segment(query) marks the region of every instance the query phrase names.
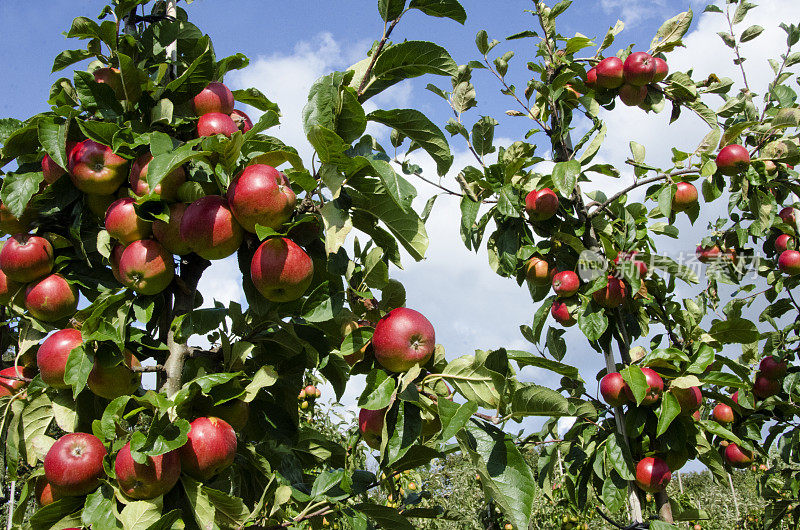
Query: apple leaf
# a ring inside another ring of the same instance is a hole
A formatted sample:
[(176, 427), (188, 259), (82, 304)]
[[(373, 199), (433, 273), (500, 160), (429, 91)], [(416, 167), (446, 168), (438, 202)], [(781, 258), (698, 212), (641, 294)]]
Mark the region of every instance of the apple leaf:
[(336, 201), (329, 201), (324, 204), (320, 210), (324, 228), (325, 238), (325, 248), (328, 255), (336, 254), (342, 246), (353, 227), (353, 221), (346, 211), (340, 209)]
[(210, 153), (206, 151), (196, 151), (192, 149), (202, 140), (200, 139), (194, 139), (168, 152), (154, 156), (148, 165), (147, 178), (149, 189), (152, 190), (168, 175), (182, 165), (192, 160), (208, 156)]
[(396, 381), (383, 370), (376, 368), (371, 371), (367, 376), (364, 390), (358, 400), (358, 406), (368, 410), (379, 410), (389, 406), (393, 398), (396, 387)]
[(344, 303), (344, 289), (338, 277), (334, 277), (331, 281), (326, 281), (320, 284), (310, 292), (302, 304), (300, 311), (304, 319), (308, 322), (324, 322), (330, 320), (338, 315), (342, 310)]
[(206, 493), (202, 484), (183, 474), (181, 477), (181, 483), (191, 506), (193, 513), (195, 519), (200, 528), (215, 528), (215, 519), (216, 511), (214, 506)]
[(709, 333), (714, 339), (724, 344), (730, 344), (734, 343), (743, 344), (747, 344), (759, 340), (760, 335), (757, 326), (749, 320), (740, 318), (730, 318), (727, 320), (718, 320), (713, 323)]
[[(393, 530), (414, 530), (414, 526), (404, 516), (400, 514), (393, 508), (372, 503), (361, 503), (353, 506), (354, 509), (362, 513), (372, 520), (379, 524), (383, 528), (390, 528)], [(364, 528), (366, 528), (366, 521), (364, 521)]]
[(165, 92), (172, 101), (176, 103), (181, 103), (189, 100), (202, 91), (214, 77), (216, 65), (213, 50), (208, 36), (204, 36), (196, 43), (196, 49), (205, 49), (179, 77), (170, 82), (165, 88)]
[(495, 127), (499, 124), (495, 119), (490, 116), (483, 116), (473, 125), (471, 133), (473, 147), (478, 154), (482, 156), (493, 152), (496, 150), (493, 143)]
[[(236, 53), (233, 55), (229, 56), (217, 61), (215, 72), (215, 80), (221, 82), (227, 73), (233, 70), (240, 70), (246, 68), (250, 63), (249, 57), (241, 53)], [(267, 110), (239, 98), (236, 93), (237, 91), (233, 91), (235, 100), (250, 104), (260, 110)], [(244, 90), (246, 92), (253, 90), (257, 91), (257, 89)], [(274, 110), (277, 110), (277, 105)]]
[(161, 519), (162, 503), (154, 501), (146, 501), (138, 500), (125, 505), (120, 513), (119, 518), (126, 530), (131, 529), (146, 529), (157, 523)]
[(615, 431), (607, 440), (605, 450), (606, 455), (619, 475), (626, 480), (633, 480), (635, 476), (633, 465), (633, 460), (627, 445), (622, 435)]
[(46, 152), (57, 165), (66, 170), (67, 166), (67, 154), (65, 150), (70, 120), (65, 120), (61, 123), (57, 123), (54, 118), (40, 120), (37, 125), (37, 129), (39, 141)]
[(29, 466), (35, 466), (37, 462), (37, 454), (35, 447), (38, 438), (45, 435), (54, 417), (51, 399), (45, 394), (41, 394), (26, 404), (21, 415), (22, 434), (24, 439), (26, 459)]
[(689, 9), (688, 11), (680, 13), (666, 21), (659, 29), (656, 34), (651, 43), (651, 48), (650, 52), (654, 54), (673, 51), (676, 47), (683, 46), (682, 42), (682, 38), (690, 28), (693, 17), (693, 12)]
[(578, 312), (577, 317), (578, 325), (580, 329), (584, 334), (588, 340), (593, 341), (599, 340), (608, 327), (609, 322), (604, 310), (593, 304), (587, 300)]
[(376, 110), (366, 116), (367, 120), (381, 123), (398, 131), (412, 140), (425, 150), (437, 164), (437, 173), (442, 176), (447, 173), (453, 162), (453, 156), (450, 151), (449, 145), (443, 132), (428, 118), (422, 113), (414, 109), (396, 109), (392, 110)]
[(461, 4), (456, 0), (410, 0), (409, 8), (414, 9), (418, 9), (427, 15), (432, 17), (449, 18), (463, 25), (466, 21), (467, 17), (467, 13)]
[(638, 365), (630, 365), (619, 372), (630, 388), (634, 396), (637, 405), (640, 405), (645, 398), (649, 387), (644, 373)]
[(95, 54), (91, 51), (83, 49), (77, 49), (73, 50), (65, 50), (59, 53), (54, 60), (51, 72), (52, 73), (59, 71), (73, 64), (95, 56)]
[(555, 186), (560, 195), (567, 198), (571, 197), (577, 183), (581, 170), (581, 163), (576, 160), (571, 160), (566, 162), (559, 162), (554, 165), (552, 172), (552, 178)]
[(660, 407), (657, 414), (658, 418), (657, 431), (656, 437), (660, 436), (665, 433), (667, 429), (675, 418), (680, 414), (681, 410), (680, 404), (672, 392), (666, 392), (662, 394)]
[(112, 488), (106, 485), (101, 485), (101, 487), (88, 495), (82, 513), (81, 518), (83, 525), (93, 528), (112, 529), (117, 529), (121, 526), (115, 517), (116, 505)]
[(514, 416), (540, 416), (561, 417), (569, 415), (569, 404), (566, 398), (562, 395), (554, 390), (543, 386), (532, 384), (521, 384), (523, 385), (514, 392), (512, 400), (512, 409)]
[(267, 98), (262, 92), (255, 88), (247, 88), (249, 89), (236, 90), (232, 91), (235, 100), (242, 103), (249, 105), (263, 112), (273, 111), (280, 116), (281, 115), (280, 110), (278, 105)]
[(96, 82), (93, 75), (84, 71), (74, 71), (74, 82), (77, 95), (83, 108), (98, 113), (104, 120), (115, 121), (124, 114), (122, 107), (113, 90), (108, 84)]
[(393, 21), (402, 14), (405, 8), (405, 0), (378, 0), (378, 11), (382, 19), (386, 22)]
[(386, 414), (382, 435), (382, 453), (386, 465), (390, 465), (396, 462), (406, 454), (414, 445), (421, 434), (422, 424), (420, 409), (416, 404), (408, 401), (398, 400), (395, 404)]
[(466, 355), (455, 359), (449, 362), (442, 372), (442, 375), (446, 381), (452, 383), (456, 390), (464, 396), (467, 400), (476, 402), (481, 407), (496, 409), (500, 404), (501, 392), (505, 385), (504, 378), (496, 372), (477, 362), (476, 356)]
[(458, 404), (446, 399), (439, 398), (437, 402), (437, 407), (440, 421), (442, 426), (439, 438), (442, 442), (446, 442), (458, 433), (466, 424), (472, 415), (478, 411), (478, 404), (471, 401), (462, 404)]
[(22, 216), (33, 195), (38, 191), (40, 183), (44, 180), (43, 172), (32, 172), (30, 173), (7, 173), (4, 177), (0, 191), (0, 199), (12, 215), (18, 218)]
[(368, 191), (362, 194), (354, 190), (350, 191), (353, 201), (353, 207), (370, 216), (377, 218), (384, 222), (390, 231), (416, 261), (422, 260), (428, 247), (429, 241), (424, 224), (414, 210), (404, 211), (398, 207), (395, 201), (388, 193), (377, 191)]
[(250, 402), (254, 400), (261, 389), (272, 386), (278, 381), (279, 377), (273, 366), (267, 365), (260, 367), (251, 378), (252, 379), (247, 385), (245, 389), (245, 393), (240, 399), (245, 402)]
[(83, 345), (79, 345), (70, 352), (66, 364), (64, 376), (64, 382), (73, 388), (73, 396), (76, 398), (86, 385), (93, 365), (93, 360), (86, 351)]
[(166, 414), (161, 414), (151, 422), (146, 435), (139, 431), (132, 434), (130, 441), (131, 456), (136, 463), (144, 464), (149, 456), (158, 456), (179, 448), (187, 442), (190, 425), (186, 419), (180, 418), (173, 420)]
[[(521, 367), (528, 366), (532, 366), (545, 369), (552, 372), (577, 380), (581, 379), (578, 368), (536, 355), (528, 352), (516, 350), (507, 350), (508, 359), (517, 362)], [(559, 332), (564, 332), (561, 329), (549, 328), (550, 331)], [(550, 334), (548, 332), (548, 344)]]

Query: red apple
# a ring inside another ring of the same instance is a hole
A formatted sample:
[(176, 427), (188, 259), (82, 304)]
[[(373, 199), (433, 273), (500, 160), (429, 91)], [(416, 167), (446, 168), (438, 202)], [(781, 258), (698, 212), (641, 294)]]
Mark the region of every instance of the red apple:
[(115, 96), (118, 100), (125, 100), (126, 97), (123, 85), (121, 73), (119, 69), (111, 67), (103, 67), (95, 70), (93, 74), (96, 82), (106, 84), (113, 89)]
[(692, 412), (692, 416), (695, 420), (700, 421), (701, 419), (701, 415), (700, 410), (696, 410), (693, 414)]
[(753, 456), (752, 452), (743, 449), (731, 441), (725, 449), (724, 454), (724, 458), (727, 463), (733, 467), (738, 468), (747, 468), (753, 461)]
[(731, 398), (734, 403), (738, 404), (738, 390), (731, 395)]
[(49, 154), (45, 154), (41, 164), (45, 182), (52, 184), (65, 174), (66, 174), (66, 170), (55, 163)]
[(77, 309), (79, 298), (78, 290), (59, 274), (52, 274), (27, 286), (24, 300), (26, 309), (33, 317), (46, 322), (53, 322), (73, 315)]
[(201, 417), (194, 420), (191, 424), (187, 443), (179, 449), (180, 453), (181, 467), (185, 473), (199, 480), (207, 480), (231, 465), (234, 460), (237, 448), (237, 439), (234, 429), (222, 419), (214, 417)]
[(116, 195), (112, 194), (105, 195), (85, 194), (84, 199), (87, 207), (97, 218), (104, 219), (107, 211), (113, 202), (117, 199)]
[(79, 143), (70, 151), (68, 168), (72, 181), (77, 188), (86, 194), (106, 195), (115, 193), (128, 175), (128, 161), (113, 152), (111, 148), (90, 140), (86, 140)]
[(228, 114), (212, 113), (203, 114), (198, 120), (197, 127), (197, 132), (199, 137), (204, 137), (213, 136), (218, 134), (222, 134), (229, 138), (234, 133), (239, 130), (232, 118)]
[(412, 309), (401, 307), (391, 311), (382, 318), (376, 325), (372, 340), (373, 349), (376, 360), (386, 369), (396, 372), (404, 372), (416, 365), (424, 365), (430, 358), (435, 348), (435, 331), (429, 320), (420, 313)]
[(788, 366), (786, 362), (779, 362), (771, 355), (770, 355), (763, 358), (760, 363), (759, 368), (761, 375), (769, 379), (776, 380), (782, 379), (786, 375)]
[(614, 89), (619, 87), (624, 83), (623, 70), (623, 63), (621, 59), (617, 57), (608, 57), (599, 62), (596, 67), (597, 85), (602, 88), (609, 89)]
[(640, 259), (637, 258), (638, 252), (634, 251), (629, 252), (621, 251), (614, 260), (615, 266), (620, 270), (627, 269), (633, 267), (631, 270), (637, 270), (639, 278), (645, 278), (648, 273), (648, 267), (646, 263)]
[(187, 208), (186, 203), (174, 203), (169, 206), (170, 211), (168, 223), (160, 220), (155, 220), (152, 227), (153, 235), (162, 245), (168, 251), (176, 255), (182, 256), (190, 253), (191, 249), (187, 243), (181, 238), (180, 232), (180, 228), (183, 215)]
[(654, 56), (653, 60), (656, 66), (656, 71), (652, 82), (657, 83), (663, 81), (669, 73), (669, 69), (668, 65), (665, 60)]
[(786, 234), (782, 234), (777, 237), (775, 241), (774, 246), (775, 251), (779, 254), (787, 250), (791, 249), (795, 249), (796, 245), (794, 239), (790, 236)]
[[(646, 395), (640, 404), (648, 406), (655, 404), (660, 398), (663, 392), (664, 385), (663, 380), (659, 374), (650, 368), (644, 367), (641, 369), (646, 379), (647, 385)], [(635, 398), (632, 391), (628, 386), (624, 389), (630, 402), (635, 402)]]
[(692, 415), (694, 412), (698, 411), (702, 403), (702, 393), (699, 387), (681, 388), (675, 388), (677, 387), (669, 389), (677, 400), (680, 406), (682, 415)]
[(253, 125), (251, 120), (247, 114), (240, 110), (234, 109), (230, 115), (234, 122), (242, 133), (246, 133), (251, 129)]
[(10, 367), (0, 370), (0, 397), (13, 395), (24, 386), (27, 384), (24, 380), (16, 379), (8, 379), (11, 378), (19, 378), (24, 377), (30, 379), (35, 376), (35, 371), (33, 368), (25, 366), (10, 366)]
[(580, 281), (578, 275), (572, 271), (562, 271), (557, 273), (553, 276), (552, 283), (553, 290), (559, 298), (565, 298), (573, 296), (578, 290), (580, 286)]
[(124, 245), (140, 240), (148, 238), (152, 232), (152, 223), (141, 219), (136, 213), (134, 205), (137, 203), (133, 198), (127, 197), (117, 200), (109, 206), (105, 218), (105, 227), (110, 236), (117, 240)]
[(733, 423), (735, 418), (733, 409), (728, 405), (724, 403), (718, 403), (715, 407), (712, 412), (712, 416), (715, 421), (722, 424), (726, 424)]
[(762, 375), (761, 375), (756, 378), (753, 388), (753, 393), (758, 397), (764, 399), (776, 395), (780, 392), (781, 388), (779, 381), (768, 378)]
[(741, 145), (735, 144), (731, 144), (724, 147), (718, 154), (716, 160), (716, 164), (719, 172), (724, 175), (733, 176), (745, 171), (749, 165), (750, 161), (750, 155), (746, 148)]
[(125, 248), (125, 245), (116, 244), (112, 249), (109, 258), (112, 273), (119, 283), (124, 284), (123, 278), (120, 274), (119, 269), (119, 261), (123, 252)]
[[(146, 152), (135, 159), (131, 166), (129, 181), (132, 191), (139, 196), (144, 196), (150, 194), (150, 189), (147, 180), (149, 163), (153, 160), (152, 153)], [(186, 181), (186, 173), (182, 166), (179, 166), (163, 178), (154, 188), (153, 193), (160, 196), (163, 200), (172, 201), (176, 199), (179, 187)]]
[(559, 207), (559, 201), (558, 197), (552, 189), (548, 188), (544, 188), (539, 190), (534, 190), (528, 193), (525, 200), (525, 208), (532, 220), (541, 221), (549, 219), (555, 215)]
[(693, 184), (686, 182), (679, 182), (676, 187), (676, 190), (672, 202), (672, 211), (681, 212), (686, 210), (698, 202), (698, 190)]
[(595, 89), (598, 87), (597, 68), (593, 67), (586, 73), (586, 85), (591, 89)]
[(649, 91), (646, 86), (637, 86), (629, 84), (625, 84), (619, 88), (618, 95), (621, 101), (627, 106), (635, 107), (641, 105), (645, 100)]
[(251, 261), (251, 278), (256, 289), (268, 300), (274, 302), (286, 302), (298, 299), (302, 296), (311, 284), (314, 273), (314, 263), (305, 251), (290, 239), (276, 237), (264, 241), (257, 249)]
[(218, 113), (231, 114), (234, 109), (234, 96), (227, 86), (219, 82), (212, 82), (192, 99), (192, 107), (198, 117), (210, 113)]
[(382, 433), (384, 422), (384, 417), (387, 409), (373, 410), (364, 409), (362, 408), (359, 413), (359, 429), (366, 444), (373, 449), (378, 450), (380, 449), (382, 438)]
[(526, 279), (532, 284), (541, 286), (551, 284), (555, 270), (550, 268), (549, 263), (545, 260), (535, 256), (533, 256), (526, 262)]
[(107, 453), (106, 449), (102, 442), (92, 434), (82, 433), (71, 433), (63, 436), (56, 441), (47, 453), (44, 460), (44, 469), (46, 478), (54, 491), (63, 496), (77, 496), (86, 494), (97, 488), (104, 473), (103, 460)]
[(230, 186), (228, 190), (228, 201), (236, 219), (246, 231), (256, 233), (256, 224), (277, 230), (290, 218), (294, 210), (296, 202), (296, 197), (286, 176), (271, 166), (263, 164), (256, 164), (246, 167)]
[(665, 461), (657, 457), (646, 457), (639, 461), (636, 467), (636, 482), (639, 487), (645, 491), (652, 493), (659, 492), (665, 490), (671, 479), (671, 472)]
[(64, 382), (64, 375), (68, 358), (72, 350), (83, 344), (81, 332), (75, 329), (69, 328), (57, 331), (44, 340), (38, 349), (36, 360), (42, 381), (54, 388), (67, 388), (71, 386)]
[(613, 275), (609, 275), (607, 286), (599, 290), (592, 293), (593, 300), (602, 307), (609, 308), (615, 308), (620, 306), (624, 301), (627, 295), (627, 291), (625, 283), (621, 280)]
[(133, 460), (130, 448), (130, 441), (117, 454), (114, 467), (118, 485), (123, 493), (132, 499), (153, 499), (170, 491), (180, 478), (181, 468), (181, 458), (178, 450), (174, 450), (158, 456), (148, 456), (144, 464), (140, 464)]
[(703, 263), (707, 263), (721, 259), (722, 253), (718, 245), (713, 245), (709, 247), (704, 247), (698, 244), (696, 251), (697, 260)]
[(62, 497), (54, 492), (52, 486), (44, 476), (39, 476), (35, 483), (34, 495), (40, 507), (47, 506)]
[(629, 401), (628, 394), (625, 389), (628, 387), (621, 374), (617, 372), (607, 373), (601, 380), (600, 385), (600, 391), (603, 398), (610, 406), (618, 407), (627, 404)]
[(645, 52), (632, 52), (626, 59), (623, 66), (624, 81), (630, 85), (643, 87), (650, 83), (654, 80), (656, 73), (656, 63), (651, 55)]
[(574, 315), (577, 304), (574, 299), (555, 299), (551, 308), (551, 314), (556, 321), (565, 327), (569, 327), (575, 324), (576, 322)]
[(8, 279), (6, 275), (5, 275), (0, 268), (0, 305), (6, 305), (10, 303), (14, 296), (23, 286), (23, 285)]
[(800, 251), (794, 250), (786, 250), (779, 255), (778, 262), (778, 266), (780, 270), (788, 275), (792, 276), (800, 274)]
[(126, 348), (123, 353), (123, 359), (121, 363), (109, 366), (105, 364), (96, 356), (88, 378), (87, 385), (92, 393), (108, 400), (112, 400), (125, 395), (132, 395), (139, 387), (141, 383), (141, 374), (132, 371), (130, 367), (140, 367), (140, 361)]
[(235, 219), (227, 200), (219, 195), (208, 195), (195, 201), (187, 207), (181, 219), (180, 236), (193, 251), (202, 257), (209, 260), (222, 259), (235, 253), (243, 241), (243, 229)]
[(47, 239), (27, 234), (16, 234), (5, 242), (0, 251), (0, 269), (10, 280), (20, 283), (26, 283), (34, 281), (50, 274), (54, 264), (54, 254), (53, 247)]
[(119, 274), (123, 280), (122, 284), (142, 295), (152, 295), (160, 293), (172, 282), (174, 275), (174, 262), (172, 256), (156, 240), (140, 240), (129, 244), (122, 252), (119, 259)]
[(792, 226), (796, 226), (796, 222), (795, 211), (794, 207), (790, 206), (782, 208), (778, 215), (784, 223), (788, 224)]

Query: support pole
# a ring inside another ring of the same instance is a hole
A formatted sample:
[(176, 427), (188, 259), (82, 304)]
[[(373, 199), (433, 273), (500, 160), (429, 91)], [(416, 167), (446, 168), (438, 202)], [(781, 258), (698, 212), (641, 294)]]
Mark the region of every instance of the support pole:
[(736, 519), (739, 520), (741, 516), (740, 515), (740, 511), (738, 501), (731, 474), (728, 474), (728, 480), (734, 503)]
[(12, 530), (13, 524), (13, 516), (15, 503), (16, 487), (16, 480), (10, 482), (11, 483), (8, 503), (7, 505), (8, 509), (6, 530)]

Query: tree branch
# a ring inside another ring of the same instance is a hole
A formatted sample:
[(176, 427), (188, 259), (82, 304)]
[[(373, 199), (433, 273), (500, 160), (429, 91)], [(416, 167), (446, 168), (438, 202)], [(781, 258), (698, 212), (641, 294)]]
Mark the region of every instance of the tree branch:
[(367, 85), (371, 72), (391, 33), (402, 17), (402, 13), (386, 27), (385, 25), (384, 33), (377, 47), (373, 53), (370, 63), (367, 68), (362, 79), (357, 92), (358, 97), (362, 96)]
[[(607, 211), (608, 206), (621, 197), (627, 194), (631, 191), (639, 187), (661, 180), (668, 179), (671, 175), (658, 175), (656, 176), (640, 180), (618, 192), (602, 203), (592, 202), (585, 205), (588, 219), (592, 219), (602, 211)], [(593, 206), (598, 206), (598, 209), (588, 213), (588, 209)]]

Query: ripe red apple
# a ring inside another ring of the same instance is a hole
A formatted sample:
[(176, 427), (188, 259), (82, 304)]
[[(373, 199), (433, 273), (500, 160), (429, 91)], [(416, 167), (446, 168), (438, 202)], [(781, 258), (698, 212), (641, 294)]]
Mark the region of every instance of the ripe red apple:
[(666, 488), (671, 479), (671, 472), (666, 462), (660, 458), (656, 457), (646, 457), (639, 461), (636, 467), (636, 482), (639, 487), (647, 492), (654, 493), (662, 491)]
[(733, 467), (738, 468), (747, 468), (753, 461), (753, 456), (752, 452), (746, 450), (731, 442), (725, 449), (724, 454), (724, 458), (727, 463)]
[(265, 164), (254, 164), (245, 168), (229, 187), (228, 192), (228, 201), (236, 219), (243, 228), (252, 233), (256, 232), (256, 224), (277, 230), (292, 216), (296, 203), (296, 197), (286, 176), (273, 167)]
[(686, 210), (698, 202), (698, 190), (693, 184), (686, 182), (679, 182), (676, 187), (676, 190), (672, 202), (672, 211), (681, 212)]
[(782, 208), (778, 215), (784, 223), (788, 224), (792, 226), (796, 226), (795, 210), (792, 206), (789, 206)]
[(788, 366), (786, 361), (780, 362), (776, 361), (772, 354), (763, 358), (760, 363), (759, 368), (761, 375), (769, 379), (777, 380), (781, 379), (786, 375)]
[(101, 441), (92, 434), (84, 433), (71, 433), (63, 436), (56, 441), (47, 453), (44, 460), (44, 468), (46, 479), (58, 495), (67, 496), (77, 496), (87, 494), (98, 487), (100, 479), (104, 476), (103, 459), (107, 454), (107, 450)]
[(600, 391), (603, 398), (610, 406), (618, 407), (627, 404), (629, 401), (628, 394), (625, 390), (628, 386), (619, 372), (610, 372), (601, 379), (600, 386)]
[(29, 379), (35, 377), (35, 371), (32, 367), (24, 366), (10, 366), (10, 367), (0, 370), (0, 397), (13, 395), (24, 386), (27, 385), (25, 381), (18, 379), (9, 379), (10, 377), (17, 378), (25, 377)]
[(45, 154), (41, 164), (45, 182), (51, 185), (67, 172), (65, 169), (55, 163), (49, 154)]
[(559, 201), (558, 197), (552, 189), (548, 188), (544, 188), (539, 190), (534, 190), (528, 193), (525, 200), (525, 208), (532, 220), (541, 221), (549, 219), (555, 215), (559, 207)]
[(532, 284), (541, 286), (544, 285), (549, 285), (552, 281), (555, 270), (550, 268), (549, 264), (547, 261), (536, 256), (532, 256), (526, 263), (526, 279)]
[(621, 279), (609, 274), (606, 287), (592, 293), (593, 300), (602, 307), (609, 308), (615, 308), (621, 306), (627, 295), (627, 291), (625, 283)]
[(657, 57), (653, 57), (656, 67), (656, 72), (652, 82), (657, 83), (663, 81), (669, 73), (669, 69), (668, 65), (665, 60)]
[(698, 244), (696, 251), (696, 255), (698, 260), (703, 263), (709, 263), (709, 262), (721, 259), (722, 253), (718, 245), (713, 245), (709, 247), (704, 247)]
[(117, 240), (124, 245), (140, 240), (148, 238), (152, 232), (152, 223), (141, 219), (136, 213), (134, 205), (137, 203), (133, 198), (125, 197), (117, 200), (109, 206), (105, 216), (105, 227), (110, 236)]
[(778, 262), (778, 266), (780, 270), (788, 275), (792, 276), (800, 274), (800, 251), (794, 250), (786, 250), (779, 255)]
[(116, 195), (112, 194), (105, 195), (85, 194), (84, 199), (87, 207), (97, 218), (104, 219), (107, 211), (113, 202), (117, 199)]
[(758, 397), (764, 399), (776, 395), (780, 392), (781, 388), (779, 381), (768, 378), (762, 375), (761, 375), (757, 377), (753, 386), (753, 393)]
[(201, 116), (210, 113), (218, 113), (231, 114), (234, 110), (234, 96), (227, 86), (219, 82), (211, 82), (198, 94), (192, 99), (192, 106), (194, 111), (197, 116)]
[(47, 506), (62, 497), (54, 492), (52, 486), (44, 476), (39, 476), (35, 482), (34, 493), (36, 499), (40, 507)]
[(5, 275), (0, 268), (0, 305), (5, 305), (9, 304), (15, 295), (23, 286), (23, 285), (8, 279), (6, 275)]
[(624, 81), (624, 68), (622, 60), (617, 57), (608, 57), (599, 62), (596, 67), (597, 85), (602, 88), (609, 89), (614, 89), (620, 87)]
[(598, 87), (597, 68), (593, 67), (586, 73), (586, 85), (591, 89), (595, 89)]
[[(641, 404), (648, 406), (656, 403), (660, 398), (663, 392), (664, 385), (663, 380), (659, 374), (650, 368), (646, 367), (642, 367), (641, 369), (645, 376), (647, 385), (646, 395)], [(631, 389), (626, 386), (625, 391), (629, 400), (635, 403), (635, 398)]]
[(111, 148), (91, 140), (86, 140), (77, 144), (69, 153), (68, 168), (70, 176), (75, 186), (85, 194), (106, 195), (115, 193), (128, 175), (128, 161), (113, 152)]
[(129, 244), (121, 253), (118, 266), (122, 284), (140, 294), (151, 295), (160, 293), (171, 283), (174, 276), (174, 262), (172, 256), (156, 240), (140, 240)]
[(790, 249), (794, 249), (796, 245), (794, 239), (790, 236), (786, 234), (782, 234), (777, 237), (775, 241), (774, 246), (775, 251), (779, 254), (785, 251)]
[(698, 411), (702, 403), (702, 393), (699, 387), (681, 388), (675, 388), (677, 387), (669, 389), (677, 400), (680, 406), (682, 415), (691, 415), (695, 412)]
[(559, 298), (565, 298), (573, 296), (578, 290), (580, 286), (580, 280), (577, 274), (572, 271), (562, 271), (557, 273), (553, 276), (552, 283), (553, 290)]
[(298, 299), (302, 296), (311, 284), (314, 273), (314, 263), (305, 251), (290, 239), (276, 237), (264, 241), (257, 249), (251, 261), (251, 278), (255, 287), (267, 300), (275, 302), (286, 302)]
[(219, 195), (208, 195), (195, 201), (187, 207), (182, 217), (180, 227), (180, 236), (193, 251), (202, 257), (209, 260), (222, 259), (235, 253), (243, 241), (243, 229), (235, 219), (227, 200)]
[(123, 252), (125, 248), (125, 245), (116, 244), (112, 249), (109, 258), (109, 262), (111, 267), (112, 273), (117, 281), (122, 284), (124, 284), (123, 278), (120, 274), (119, 269), (119, 261)]
[(118, 364), (109, 366), (101, 362), (99, 358), (95, 357), (93, 366), (88, 377), (87, 385), (92, 393), (108, 400), (112, 400), (124, 395), (132, 395), (139, 387), (141, 383), (141, 374), (132, 371), (130, 367), (140, 367), (140, 361), (126, 348), (123, 353), (123, 361)]
[(54, 254), (53, 247), (47, 239), (27, 234), (16, 234), (5, 242), (0, 251), (0, 269), (10, 280), (20, 283), (26, 283), (34, 281), (50, 274), (54, 264)]
[(645, 100), (649, 91), (646, 86), (639, 86), (628, 84), (624, 84), (619, 89), (618, 95), (621, 101), (627, 106), (635, 107), (641, 105)]
[(24, 300), (26, 309), (33, 317), (46, 322), (53, 322), (73, 315), (77, 310), (79, 295), (77, 288), (67, 282), (65, 278), (58, 274), (52, 274), (27, 286)]
[(70, 328), (57, 331), (44, 340), (38, 349), (36, 360), (41, 379), (48, 385), (55, 388), (67, 388), (71, 385), (64, 383), (64, 375), (68, 358), (71, 351), (83, 343), (81, 332), (75, 329)]
[(718, 403), (715, 407), (712, 412), (712, 416), (715, 421), (722, 424), (726, 424), (733, 423), (735, 418), (733, 409), (728, 405), (724, 403)]
[(379, 450), (381, 445), (383, 425), (384, 425), (384, 417), (387, 409), (373, 410), (364, 409), (362, 408), (359, 413), (359, 429), (366, 444), (373, 449)]
[(738, 390), (731, 395), (731, 398), (734, 403), (738, 404)]
[(106, 84), (113, 89), (115, 96), (118, 100), (125, 100), (126, 98), (121, 73), (119, 69), (111, 67), (103, 67), (97, 69), (93, 72), (94, 78), (96, 82)]
[[(135, 159), (131, 166), (129, 181), (132, 191), (139, 196), (144, 196), (150, 194), (150, 189), (147, 180), (149, 163), (152, 161), (153, 157), (150, 152), (146, 152)], [(176, 199), (179, 187), (186, 181), (186, 174), (183, 167), (179, 166), (163, 178), (154, 188), (153, 193), (160, 196), (163, 200), (172, 201)]]
[(181, 458), (178, 450), (174, 450), (158, 456), (148, 456), (146, 463), (140, 464), (133, 460), (129, 442), (123, 446), (116, 456), (114, 468), (118, 484), (122, 492), (130, 498), (139, 499), (152, 499), (170, 491), (180, 478), (181, 468)]
[(240, 110), (234, 109), (230, 115), (234, 122), (242, 133), (246, 133), (251, 129), (253, 125), (251, 120), (247, 114)]
[(176, 255), (182, 256), (190, 253), (191, 249), (185, 241), (180, 237), (180, 226), (183, 215), (187, 208), (186, 203), (174, 203), (169, 205), (170, 213), (168, 223), (160, 220), (154, 220), (152, 229), (154, 238), (160, 242), (165, 249), (169, 252)]
[(234, 429), (222, 419), (214, 417), (201, 417), (194, 420), (191, 424), (187, 443), (179, 449), (182, 470), (187, 474), (199, 480), (207, 480), (231, 465), (234, 460), (237, 448), (237, 439)]
[(376, 360), (386, 369), (396, 372), (405, 372), (417, 364), (424, 365), (430, 358), (435, 348), (435, 331), (429, 320), (420, 313), (412, 309), (401, 307), (391, 311), (382, 318), (376, 325), (372, 340), (373, 349)]
[(719, 172), (724, 175), (733, 176), (745, 171), (749, 165), (750, 161), (750, 155), (746, 148), (741, 145), (735, 144), (731, 144), (724, 147), (718, 154), (716, 160), (716, 164)]
[(577, 307), (577, 304), (574, 299), (555, 299), (551, 308), (551, 314), (556, 321), (565, 327), (569, 327), (575, 324), (576, 320), (574, 316), (574, 311)]
[(231, 135), (239, 130), (232, 118), (227, 114), (211, 112), (203, 115), (198, 119), (197, 128), (198, 137), (204, 137), (213, 136), (218, 134), (222, 134), (229, 138)]
[(699, 410), (696, 410), (693, 414), (692, 412), (692, 416), (695, 420), (700, 421), (701, 419), (701, 415)]
[(637, 258), (638, 252), (634, 251), (629, 252), (621, 251), (614, 260), (615, 266), (620, 270), (624, 269), (626, 270), (632, 267), (637, 271), (640, 278), (645, 278), (649, 270), (647, 264), (642, 260)]
[(656, 73), (656, 63), (651, 55), (645, 52), (632, 52), (626, 59), (623, 66), (624, 79), (627, 84), (637, 86), (643, 87), (650, 83), (654, 80)]

